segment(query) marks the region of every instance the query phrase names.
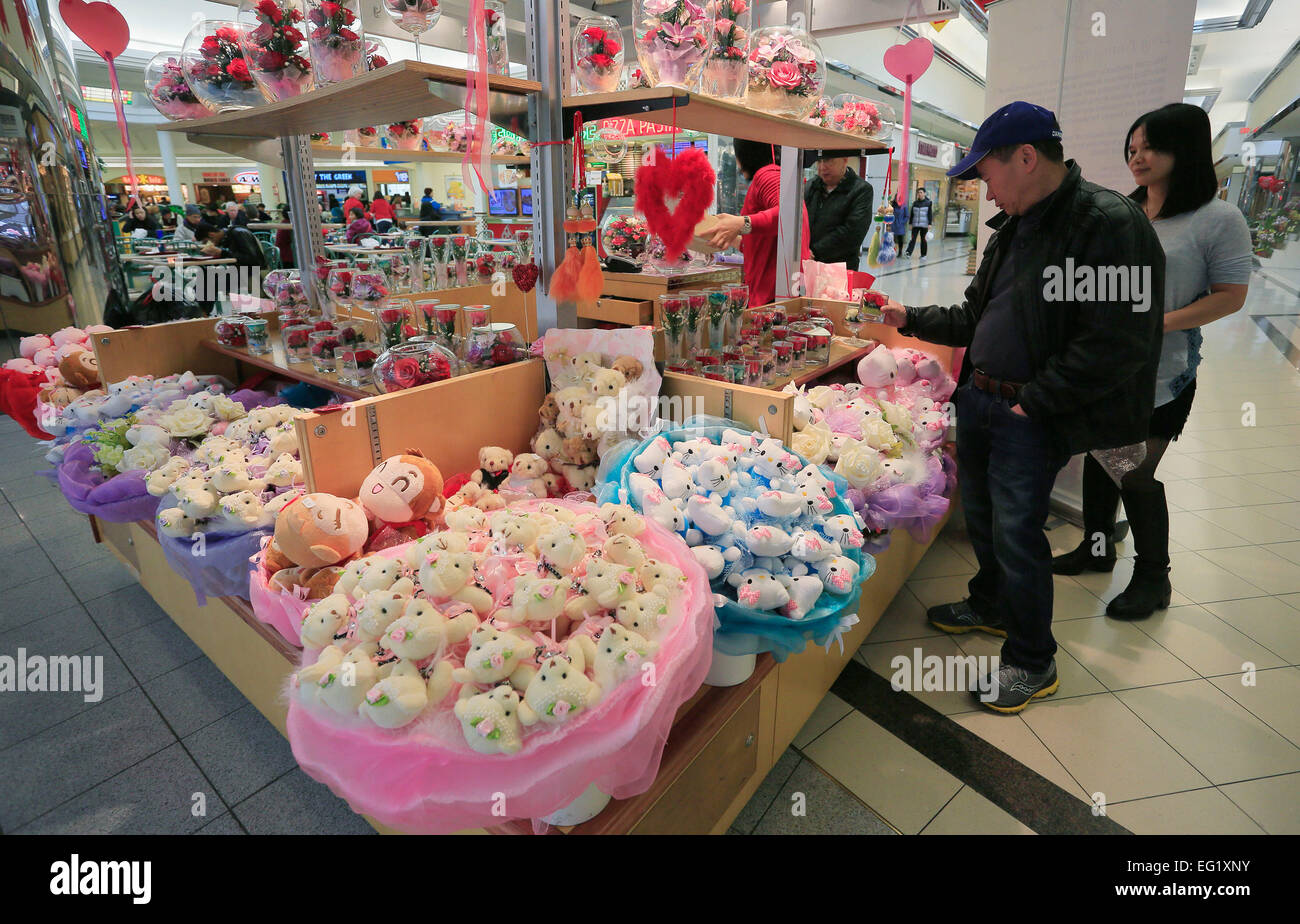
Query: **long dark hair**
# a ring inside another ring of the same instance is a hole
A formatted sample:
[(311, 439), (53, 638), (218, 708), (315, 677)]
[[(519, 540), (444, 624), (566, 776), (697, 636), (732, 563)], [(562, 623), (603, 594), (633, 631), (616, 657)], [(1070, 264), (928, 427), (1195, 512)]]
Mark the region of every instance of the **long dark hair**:
[(773, 145), (769, 142), (760, 142), (736, 138), (733, 142), (734, 155), (740, 171), (752, 178), (755, 173), (764, 166), (779, 161), (775, 158)]
[[(1143, 127), (1148, 147), (1175, 158), (1166, 200), (1156, 218), (1168, 218), (1198, 209), (1217, 196), (1218, 183), (1213, 164), (1210, 123), (1207, 113), (1201, 107), (1179, 102), (1169, 104), (1140, 116), (1129, 129), (1124, 139), (1123, 154), (1126, 164), (1129, 158), (1129, 146), (1133, 133), (1139, 126)], [(1129, 196), (1133, 200), (1141, 204), (1147, 200), (1147, 188), (1138, 186)]]

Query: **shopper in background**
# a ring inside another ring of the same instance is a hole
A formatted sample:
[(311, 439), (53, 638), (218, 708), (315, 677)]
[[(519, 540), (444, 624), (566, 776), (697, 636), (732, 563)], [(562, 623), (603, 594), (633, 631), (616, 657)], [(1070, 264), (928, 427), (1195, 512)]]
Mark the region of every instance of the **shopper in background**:
[(921, 245), (921, 256), (923, 260), (927, 255), (928, 247), (927, 238), (932, 220), (933, 205), (924, 187), (920, 185), (917, 192), (917, 197), (912, 204), (910, 209), (911, 227), (911, 236), (906, 252), (911, 257), (919, 236)]
[(377, 192), (371, 207), (371, 212), (373, 216), (375, 230), (380, 233), (386, 232), (394, 225), (395, 215), (392, 207), (382, 192)]
[[(995, 232), (961, 305), (905, 308), (891, 299), (883, 318), (905, 334), (945, 345), (969, 347), (956, 391), (958, 477), (969, 537), (980, 565), (964, 601), (929, 608), (930, 624), (951, 634), (979, 630), (1006, 637), (990, 697), (980, 700), (996, 712), (1011, 713), (1059, 689), (1052, 623), (1053, 578), (1050, 546), (1043, 529), (1056, 474), (1073, 453), (1131, 445), (1147, 438), (1161, 347), (1165, 262), (1159, 239), (1136, 203), (1121, 194), (1085, 181), (1076, 162), (1064, 160), (1056, 116), (1041, 107), (1017, 100), (992, 114), (978, 130), (970, 153), (947, 175), (986, 182), (987, 198), (1003, 210), (988, 223)], [(1055, 293), (1045, 284), (1046, 270), (1067, 268), (1072, 281), (1078, 268), (1089, 267), (1099, 280), (1106, 268), (1124, 268), (1130, 278), (1147, 279), (1142, 292), (1125, 285), (1123, 293), (1067, 290)]]
[(348, 243), (354, 244), (371, 233), (373, 229), (371, 223), (366, 219), (364, 210), (359, 206), (354, 206), (349, 213), (350, 222), (345, 230), (345, 238)]
[(340, 225), (344, 223), (345, 214), (342, 207), (334, 194), (329, 194), (328, 199), (328, 211), (332, 222)]
[(223, 210), (218, 209), (214, 203), (209, 203), (203, 206), (203, 219), (210, 225), (217, 228), (223, 228), (228, 226), (230, 221), (226, 214)]
[[(429, 221), (439, 221), (443, 220), (442, 206), (432, 197), (433, 189), (425, 186), (419, 209), (418, 220), (422, 222)], [(430, 226), (420, 225), (419, 233), (426, 237), (432, 234), (435, 229)]]
[(243, 212), (242, 216), (243, 220), (239, 223), (244, 226), (259, 221), (262, 213), (261, 206), (247, 199), (243, 204), (242, 208)]
[(256, 218), (257, 222), (270, 223), (273, 221), (272, 217), (266, 210), (264, 203), (258, 203), (256, 207)]
[(1240, 310), (1246, 298), (1252, 269), (1250, 232), (1240, 210), (1217, 197), (1218, 183), (1214, 168), (1210, 122), (1207, 113), (1198, 106), (1175, 102), (1141, 116), (1127, 132), (1124, 154), (1137, 187), (1130, 197), (1142, 206), (1160, 240), (1166, 258), (1163, 347), (1156, 379), (1155, 409), (1150, 420), (1144, 460), (1117, 485), (1092, 455), (1084, 456), (1083, 487), (1084, 537), (1077, 549), (1054, 559), (1054, 572), (1070, 575), (1088, 570), (1111, 572), (1117, 557), (1113, 538), (1118, 500), (1122, 497), (1136, 552), (1132, 577), (1126, 589), (1107, 604), (1107, 615), (1122, 619), (1142, 619), (1170, 603), (1169, 516), (1163, 483), (1155, 478), (1157, 467), (1170, 441), (1178, 439), (1188, 418), (1194, 398), (1202, 338), (1200, 327)]
[(264, 268), (265, 259), (260, 242), (249, 229), (239, 225), (231, 225), (224, 228), (208, 228), (201, 240), (206, 240), (201, 252), (205, 255), (234, 259), (237, 266)]
[(343, 215), (347, 217), (341, 220), (351, 221), (351, 213), (354, 208), (361, 208), (364, 216), (366, 211), (366, 207), (363, 201), (364, 191), (362, 187), (354, 184), (349, 188), (347, 197), (344, 202), (342, 207)]
[(814, 259), (823, 263), (845, 263), (849, 270), (858, 271), (862, 247), (872, 220), (873, 187), (849, 166), (847, 153), (831, 151), (817, 161), (817, 178), (811, 182), (804, 194), (811, 236), (810, 247)]
[[(278, 228), (275, 235), (274, 243), (279, 252), (282, 268), (295, 268), (296, 264), (294, 259), (293, 240), (293, 232), (291, 228)], [(289, 222), (290, 207), (286, 205), (281, 208), (284, 222)]]
[[(744, 259), (744, 281), (750, 288), (750, 304), (765, 305), (774, 301), (776, 290), (776, 268), (780, 189), (780, 168), (771, 143), (734, 139), (734, 155), (739, 172), (750, 182), (740, 215), (720, 214), (710, 242), (721, 250), (739, 246)], [(807, 208), (801, 205), (801, 230), (802, 260), (810, 258)], [(789, 290), (791, 280), (787, 280), (782, 292)]]
[(173, 234), (173, 240), (179, 242), (192, 242), (196, 240), (196, 230), (202, 223), (202, 213), (198, 205), (190, 204), (185, 206), (184, 216), (177, 226)]
[(146, 206), (137, 204), (130, 212), (128, 216), (122, 224), (122, 230), (124, 234), (130, 235), (137, 230), (144, 230), (148, 236), (152, 236), (156, 231), (160, 230), (161, 225), (155, 217), (149, 215)]
[(896, 192), (891, 201), (893, 216), (890, 229), (895, 238), (895, 249), (897, 253), (902, 253), (907, 232), (910, 211), (908, 206)]

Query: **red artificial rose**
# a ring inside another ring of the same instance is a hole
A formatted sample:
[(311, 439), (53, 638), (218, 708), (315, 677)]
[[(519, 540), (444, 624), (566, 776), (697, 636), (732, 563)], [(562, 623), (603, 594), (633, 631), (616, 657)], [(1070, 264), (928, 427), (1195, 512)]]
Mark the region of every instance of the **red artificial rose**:
[(277, 4), (272, 0), (262, 0), (257, 5), (257, 11), (273, 23), (279, 22), (283, 15)]
[(801, 85), (803, 80), (801, 71), (797, 64), (786, 61), (776, 61), (768, 71), (768, 80), (773, 86), (788, 89), (795, 88)]
[(288, 42), (294, 45), (298, 44), (303, 40), (303, 36), (301, 32), (292, 26), (285, 26), (282, 32), (283, 37)]
[(616, 55), (622, 48), (621, 43), (611, 38), (607, 38), (604, 44), (605, 53), (611, 55)]
[(415, 384), (421, 373), (419, 364), (415, 359), (408, 357), (398, 357), (388, 369), (387, 379), (399, 388), (408, 388)]
[(199, 49), (203, 55), (209, 57), (215, 56), (220, 51), (220, 46), (216, 38), (212, 36), (206, 36), (203, 40)]
[(245, 61), (241, 58), (235, 58), (227, 66), (226, 70), (227, 74), (236, 80), (246, 82), (250, 80), (250, 75)]
[(613, 62), (613, 58), (608, 55), (600, 53), (594, 53), (589, 56), (589, 60), (594, 67), (609, 67)]
[(315, 323), (313, 327), (314, 332), (335, 330), (335, 326), (331, 321), (322, 320)]
[(593, 26), (583, 30), (581, 34), (591, 42), (594, 43), (600, 42), (606, 38), (606, 31), (598, 26)]
[(312, 345), (312, 350), (313, 354), (318, 355), (332, 356), (333, 352), (339, 345), (338, 339), (331, 337), (327, 338), (322, 338)]
[(409, 339), (419, 334), (419, 330), (417, 326), (411, 323), (405, 323), (402, 327), (403, 336)]
[(303, 13), (297, 8), (291, 9), (288, 17), (290, 22), (299, 22), (303, 20)]
[(284, 55), (280, 53), (272, 51), (267, 51), (261, 55), (259, 62), (260, 67), (264, 70), (273, 71), (281, 69), (286, 64), (286, 59)]
[(359, 39), (356, 33), (346, 28), (340, 28), (339, 33), (340, 37), (348, 41), (355, 41)]
[(220, 41), (238, 45), (240, 40), (239, 34), (235, 29), (228, 27), (220, 27), (215, 30), (215, 37)]
[(732, 0), (731, 5), (731, 10), (735, 17), (741, 15), (748, 9), (747, 0)]
[(318, 28), (314, 29), (311, 36), (314, 41), (322, 41), (329, 36), (329, 29), (323, 25)]
[(287, 344), (291, 347), (301, 347), (307, 345), (308, 341), (307, 331), (295, 331), (290, 333), (287, 338)]
[(322, 15), (328, 18), (332, 18), (338, 15), (340, 9), (338, 4), (328, 0), (320, 5), (320, 11)]
[(377, 359), (377, 354), (371, 350), (359, 350), (354, 352), (353, 357), (358, 366), (371, 364)]
[(389, 62), (383, 57), (379, 55), (375, 55), (370, 58), (369, 65), (370, 69), (378, 69), (387, 66)]

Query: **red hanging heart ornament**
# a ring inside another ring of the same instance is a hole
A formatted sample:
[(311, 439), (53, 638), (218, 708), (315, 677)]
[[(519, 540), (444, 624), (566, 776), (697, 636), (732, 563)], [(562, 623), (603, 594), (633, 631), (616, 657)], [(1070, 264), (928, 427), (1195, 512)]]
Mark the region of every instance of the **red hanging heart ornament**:
[(515, 265), (512, 270), (513, 279), (518, 288), (526, 293), (532, 290), (536, 284), (539, 274), (539, 267), (534, 263), (521, 263)]
[[(680, 254), (685, 251), (693, 236), (694, 230), (714, 198), (716, 175), (704, 151), (698, 148), (689, 148), (670, 160), (658, 155), (654, 163), (641, 165), (636, 172), (636, 210), (645, 216), (649, 231), (662, 239), (666, 254)], [(677, 201), (670, 210), (668, 203), (671, 198)]]
[(129, 42), (129, 27), (121, 12), (108, 3), (102, 2), (85, 3), (80, 0), (59, 0), (59, 11), (66, 25), (94, 51), (106, 60), (113, 60), (124, 52)]

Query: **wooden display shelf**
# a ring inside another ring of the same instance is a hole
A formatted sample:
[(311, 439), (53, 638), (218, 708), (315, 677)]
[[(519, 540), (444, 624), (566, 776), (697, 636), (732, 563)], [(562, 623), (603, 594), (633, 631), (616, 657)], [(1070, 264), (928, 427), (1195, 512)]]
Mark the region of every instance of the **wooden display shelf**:
[(833, 371), (851, 363), (855, 363), (869, 352), (869, 347), (852, 347), (838, 339), (833, 339), (830, 345), (828, 363), (810, 367), (803, 367), (791, 376), (778, 378), (767, 388), (779, 390), (792, 383), (798, 386), (805, 386), (818, 380)]
[(572, 112), (581, 111), (584, 123), (619, 116), (633, 116), (642, 121), (691, 130), (805, 149), (845, 149), (874, 153), (885, 152), (889, 146), (863, 137), (832, 130), (677, 88), (657, 87), (563, 97), (565, 134), (572, 132)]
[(604, 273), (603, 295), (634, 299), (655, 300), (658, 295), (673, 291), (719, 285), (729, 282), (742, 282), (742, 270), (740, 266), (717, 265), (702, 270), (670, 276), (644, 273)]
[[(346, 130), (364, 125), (381, 125), (463, 109), (466, 105), (468, 72), (463, 69), (406, 60), (288, 99), (238, 111), (157, 126), (158, 130), (184, 133), (197, 143), (213, 146), (208, 140), (222, 137), (269, 138)], [(541, 91), (539, 82), (495, 75), (489, 81), (489, 121), (517, 134), (526, 135), (528, 97)]]
[(201, 342), (203, 347), (215, 353), (233, 358), (240, 363), (254, 366), (277, 373), (288, 378), (327, 389), (350, 399), (372, 397), (382, 393), (375, 385), (359, 388), (342, 383), (336, 373), (317, 373), (310, 361), (289, 363), (277, 331), (271, 334), (272, 353), (258, 354), (250, 352), (247, 348), (226, 346), (215, 339), (207, 339)]
[[(389, 148), (355, 146), (350, 148), (342, 146), (319, 144), (311, 144), (311, 150), (315, 156), (330, 156), (342, 158), (346, 155), (358, 161), (367, 160), (377, 160), (390, 163), (408, 163), (423, 162), (446, 163), (461, 163), (464, 155), (457, 153), (427, 150), (400, 150)], [(530, 157), (520, 155), (490, 155), (490, 159), (493, 164), (500, 164), (525, 166), (530, 164)]]

